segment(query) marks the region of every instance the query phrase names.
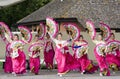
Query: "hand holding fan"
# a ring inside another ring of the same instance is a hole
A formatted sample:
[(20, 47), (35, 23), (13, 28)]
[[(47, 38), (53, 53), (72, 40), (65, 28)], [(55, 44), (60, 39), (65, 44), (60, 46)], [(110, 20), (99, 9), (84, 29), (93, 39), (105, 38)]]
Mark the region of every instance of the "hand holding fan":
[(114, 40), (113, 41), (109, 41), (107, 44), (107, 46), (109, 50), (107, 51), (111, 52), (115, 50), (115, 49), (119, 49), (120, 45), (120, 41)]
[(29, 44), (32, 39), (32, 34), (28, 28), (24, 26), (18, 26), (19, 31), (20, 30), (22, 37), (24, 40), (23, 40), (26, 44), (26, 40)]
[(88, 45), (82, 45), (81, 47), (76, 50), (77, 54), (78, 58), (79, 57), (87, 53), (88, 49)]
[(35, 43), (31, 45), (28, 50), (29, 52), (38, 51), (44, 46), (40, 43)]
[(100, 25), (101, 25), (100, 28), (101, 32), (102, 30), (104, 40), (106, 41), (110, 38), (111, 32), (110, 27), (108, 25), (101, 22)]
[(15, 41), (11, 43), (10, 48), (17, 49), (21, 47), (23, 47), (24, 43), (23, 41)]
[(71, 36), (73, 40), (77, 40), (79, 38), (80, 34), (80, 29), (78, 28), (79, 27), (74, 24), (70, 23), (62, 25), (65, 27), (67, 34), (71, 35)]
[(89, 20), (89, 21), (86, 22), (86, 27), (87, 25), (88, 32), (92, 39), (94, 40), (96, 36), (96, 31), (94, 25), (94, 23), (93, 22)]
[(54, 18), (47, 17), (46, 19), (47, 31), (49, 31), (50, 35), (52, 35), (52, 37), (56, 37), (56, 36), (58, 32), (58, 27), (57, 23), (52, 19)]
[(38, 36), (39, 34), (39, 38), (41, 41), (44, 37), (46, 33), (46, 29), (44, 25), (43, 25), (41, 22), (39, 27), (38, 25), (37, 32)]
[(4, 22), (0, 22), (0, 34), (3, 39), (6, 38), (8, 40), (12, 39), (12, 34), (9, 28)]
[(96, 46), (96, 50), (98, 54), (99, 55), (105, 56), (103, 55), (105, 55), (106, 45), (104, 44), (99, 44)]

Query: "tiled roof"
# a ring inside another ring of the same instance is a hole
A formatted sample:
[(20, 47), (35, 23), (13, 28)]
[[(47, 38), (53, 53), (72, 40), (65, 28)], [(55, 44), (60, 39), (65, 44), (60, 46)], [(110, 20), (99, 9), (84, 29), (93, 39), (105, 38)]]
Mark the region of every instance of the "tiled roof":
[(99, 26), (99, 22), (103, 21), (104, 22), (109, 25), (110, 25), (111, 28), (120, 28), (120, 0), (63, 0), (61, 3), (61, 0), (52, 0), (51, 2), (41, 8), (29, 15), (17, 22), (19, 23), (26, 22), (30, 22), (42, 20), (46, 20), (44, 19), (48, 16), (55, 18), (69, 18), (76, 17), (81, 24), (85, 27), (85, 21), (88, 19), (92, 20), (95, 24), (96, 28), (100, 27)]

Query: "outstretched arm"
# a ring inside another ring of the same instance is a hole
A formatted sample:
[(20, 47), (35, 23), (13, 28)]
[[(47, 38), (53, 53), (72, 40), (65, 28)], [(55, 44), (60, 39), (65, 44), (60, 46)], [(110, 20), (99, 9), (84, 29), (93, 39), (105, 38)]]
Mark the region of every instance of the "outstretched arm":
[(24, 40), (26, 39), (22, 37), (22, 39), (27, 45), (28, 43), (28, 41)]
[(11, 43), (12, 41), (12, 40), (8, 34), (6, 33), (5, 32), (5, 37), (7, 41)]
[(56, 43), (58, 40), (52, 37), (48, 31), (48, 35), (49, 34), (52, 41)]

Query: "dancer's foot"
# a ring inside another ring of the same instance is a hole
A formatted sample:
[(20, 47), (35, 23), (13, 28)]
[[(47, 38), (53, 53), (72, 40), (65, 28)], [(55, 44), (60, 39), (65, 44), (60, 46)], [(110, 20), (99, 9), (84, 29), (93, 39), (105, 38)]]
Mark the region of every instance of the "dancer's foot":
[(102, 72), (101, 74), (100, 72), (100, 76), (103, 76)]
[(15, 76), (17, 76), (15, 72), (13, 72), (11, 73)]
[(82, 75), (86, 73), (86, 71), (84, 69), (81, 73)]
[(62, 77), (64, 75), (60, 74), (59, 76)]
[(57, 76), (63, 77), (62, 76), (62, 74), (58, 73), (57, 72)]

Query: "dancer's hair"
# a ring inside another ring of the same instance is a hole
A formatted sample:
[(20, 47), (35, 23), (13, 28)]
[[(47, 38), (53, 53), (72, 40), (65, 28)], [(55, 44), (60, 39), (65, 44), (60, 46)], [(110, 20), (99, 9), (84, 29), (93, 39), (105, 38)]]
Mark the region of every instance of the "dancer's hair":
[(60, 31), (57, 36), (60, 35), (62, 36), (62, 33)]
[(14, 34), (15, 37), (16, 35), (19, 40), (19, 35), (18, 34)]
[(81, 35), (79, 36), (83, 39), (84, 38), (83, 35)]

